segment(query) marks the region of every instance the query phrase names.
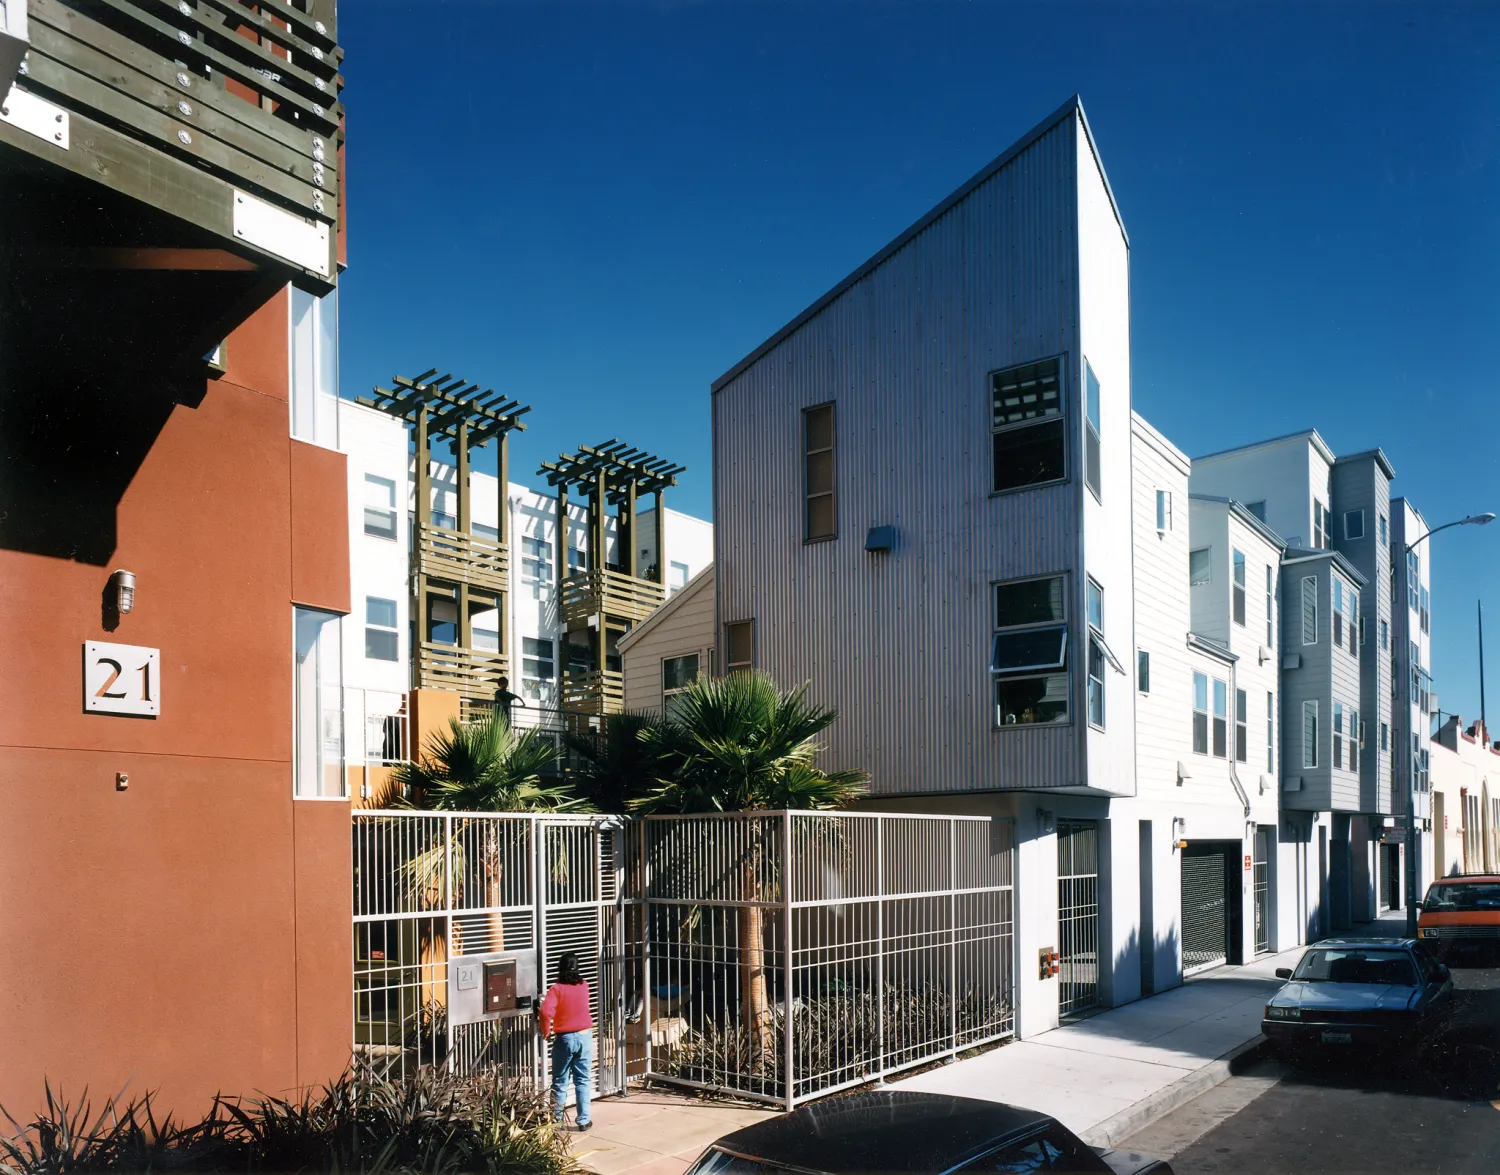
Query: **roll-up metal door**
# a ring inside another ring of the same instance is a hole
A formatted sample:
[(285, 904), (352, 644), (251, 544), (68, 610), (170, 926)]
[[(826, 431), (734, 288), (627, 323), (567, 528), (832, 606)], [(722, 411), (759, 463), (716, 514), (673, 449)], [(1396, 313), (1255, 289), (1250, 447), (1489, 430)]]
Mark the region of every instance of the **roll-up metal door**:
[(1092, 821), (1059, 821), (1057, 828), (1058, 863), (1060, 1012), (1065, 1015), (1095, 1006), (1099, 1000), (1099, 887), (1097, 840), (1097, 823)]
[(1182, 850), (1182, 954), (1184, 972), (1227, 961), (1229, 912), (1226, 891), (1224, 854), (1221, 848), (1191, 845)]

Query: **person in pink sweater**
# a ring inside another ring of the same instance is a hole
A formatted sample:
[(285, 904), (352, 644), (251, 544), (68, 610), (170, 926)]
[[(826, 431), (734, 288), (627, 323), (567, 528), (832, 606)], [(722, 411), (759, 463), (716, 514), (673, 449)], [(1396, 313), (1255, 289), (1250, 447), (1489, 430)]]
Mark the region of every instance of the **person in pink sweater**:
[(559, 961), (558, 981), (549, 988), (539, 1009), (538, 1024), (544, 1038), (551, 1042), (552, 1088), (555, 1121), (564, 1122), (566, 1093), (570, 1079), (576, 1091), (576, 1123), (578, 1131), (586, 1131), (591, 1127), (590, 1106), (593, 1047), (592, 1031), (594, 1024), (590, 1008), (590, 989), (582, 974), (576, 953), (566, 952)]

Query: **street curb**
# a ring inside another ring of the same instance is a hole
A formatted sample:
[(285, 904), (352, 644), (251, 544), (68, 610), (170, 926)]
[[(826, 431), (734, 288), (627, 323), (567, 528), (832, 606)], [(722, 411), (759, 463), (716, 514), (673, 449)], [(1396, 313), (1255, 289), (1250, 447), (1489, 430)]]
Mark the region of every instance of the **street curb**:
[(1080, 1134), (1083, 1141), (1092, 1146), (1111, 1147), (1164, 1116), (1248, 1068), (1271, 1053), (1271, 1043), (1264, 1035), (1259, 1034), (1201, 1068), (1176, 1081)]

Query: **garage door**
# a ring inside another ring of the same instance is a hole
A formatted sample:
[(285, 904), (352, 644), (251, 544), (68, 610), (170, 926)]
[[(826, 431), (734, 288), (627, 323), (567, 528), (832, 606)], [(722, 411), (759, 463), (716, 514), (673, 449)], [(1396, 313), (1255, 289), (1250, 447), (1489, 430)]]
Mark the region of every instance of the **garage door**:
[(1220, 847), (1189, 846), (1182, 851), (1182, 954), (1184, 971), (1227, 962), (1229, 912), (1226, 894), (1225, 857)]

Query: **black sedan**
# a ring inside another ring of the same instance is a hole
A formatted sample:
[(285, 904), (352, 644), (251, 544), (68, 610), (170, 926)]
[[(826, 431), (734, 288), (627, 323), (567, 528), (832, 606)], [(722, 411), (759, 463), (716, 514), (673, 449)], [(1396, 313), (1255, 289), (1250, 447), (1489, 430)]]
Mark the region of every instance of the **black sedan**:
[(1340, 938), (1323, 940), (1307, 950), (1295, 969), (1278, 968), (1277, 977), (1289, 980), (1265, 1006), (1262, 1030), (1283, 1055), (1293, 1058), (1358, 1051), (1394, 1051), (1421, 1046), (1440, 1029), (1452, 1005), (1453, 983), (1447, 967), (1437, 962), (1414, 940)]
[(689, 1169), (687, 1175), (775, 1175), (784, 1171), (809, 1175), (872, 1175), (876, 1173), (976, 1173), (1084, 1175), (1173, 1175), (1165, 1162), (1123, 1152), (1090, 1148), (1050, 1116), (1010, 1105), (938, 1094), (873, 1091), (835, 1097), (720, 1137)]

